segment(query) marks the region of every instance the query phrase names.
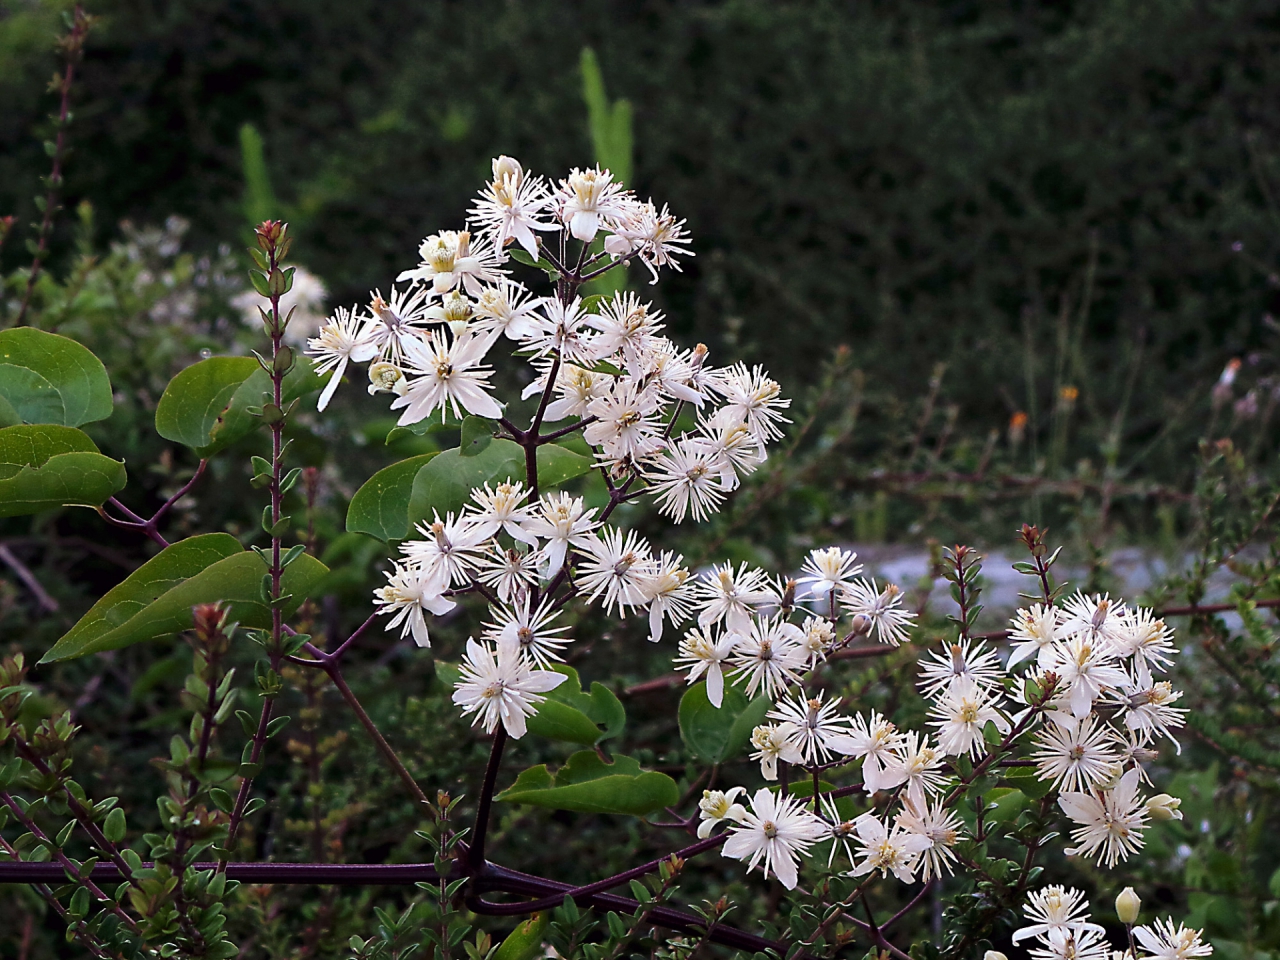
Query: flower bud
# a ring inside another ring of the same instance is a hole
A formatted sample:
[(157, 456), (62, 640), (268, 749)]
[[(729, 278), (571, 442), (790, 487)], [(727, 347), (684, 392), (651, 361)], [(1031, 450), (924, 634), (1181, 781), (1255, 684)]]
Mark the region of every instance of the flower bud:
[(493, 181), (498, 184), (505, 178), (509, 178), (518, 186), (522, 180), (523, 171), (520, 163), (513, 158), (502, 155), (492, 160), (492, 167)]
[(1180, 810), (1181, 800), (1168, 794), (1158, 794), (1147, 801), (1146, 808), (1149, 815), (1154, 821), (1182, 820), (1183, 816)]
[(1137, 921), (1141, 907), (1141, 900), (1132, 887), (1125, 887), (1116, 898), (1115, 903), (1116, 913), (1121, 923), (1130, 926)]
[(994, 950), (986, 950), (983, 960), (1008, 960), (1007, 955), (1002, 952)]

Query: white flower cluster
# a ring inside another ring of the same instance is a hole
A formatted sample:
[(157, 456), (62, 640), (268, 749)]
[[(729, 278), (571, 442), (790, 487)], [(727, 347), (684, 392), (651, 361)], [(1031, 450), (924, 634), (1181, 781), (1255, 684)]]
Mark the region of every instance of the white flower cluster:
[[(1182, 695), (1158, 677), (1176, 654), (1165, 622), (1106, 597), (1074, 595), (1060, 607), (1041, 603), (1020, 611), (1012, 622), (1012, 650), (1006, 662), (983, 642), (958, 641), (921, 660), (919, 687), (929, 704), (928, 731), (901, 731), (877, 712), (847, 714), (819, 689), (805, 690), (821, 662), (854, 637), (868, 635), (896, 644), (911, 618), (900, 606), (900, 590), (861, 580), (855, 554), (834, 547), (813, 551), (797, 584), (806, 590), (790, 617), (764, 615), (751, 607), (780, 604), (779, 595), (762, 573), (718, 568), (701, 589), (713, 586), (739, 603), (732, 618), (717, 605), (705, 606), (699, 628), (686, 633), (677, 663), (691, 666), (689, 682), (705, 677), (711, 702), (720, 704), (726, 666), (752, 696), (761, 691), (775, 701), (765, 723), (754, 730), (752, 741), (764, 778), (776, 781), (780, 761), (814, 773), (861, 761), (862, 789), (879, 808), (845, 821), (828, 802), (816, 808), (784, 803), (768, 789), (755, 794), (749, 808), (734, 802), (734, 792), (708, 792), (702, 805), (703, 824), (727, 821), (730, 835), (723, 852), (773, 872), (788, 887), (796, 882), (795, 860), (818, 840), (832, 840), (828, 862), (840, 844), (859, 843), (851, 874), (890, 873), (905, 882), (950, 873), (963, 823), (951, 807), (962, 795), (962, 764), (978, 764), (998, 742), (1004, 759), (1023, 747), (1040, 780), (1053, 782), (1061, 809), (1073, 823), (1074, 854), (1093, 856), (1110, 866), (1141, 848), (1148, 820), (1181, 818), (1177, 800), (1164, 794), (1145, 799), (1139, 796), (1145, 765), (1156, 758), (1155, 742), (1182, 725), (1185, 712), (1174, 705)], [(1030, 670), (1019, 676), (1013, 668), (1029, 662)], [(724, 621), (719, 637), (706, 628)]]
[[(1081, 891), (1055, 884), (1030, 894), (1024, 912), (1030, 923), (1015, 932), (1012, 939), (1015, 944), (1031, 938), (1034, 944), (1028, 951), (1034, 960), (1191, 960), (1212, 955), (1213, 948), (1201, 940), (1201, 932), (1179, 924), (1176, 928), (1170, 919), (1158, 920), (1153, 924), (1132, 927), (1133, 940), (1141, 951), (1135, 956), (1133, 950), (1115, 951), (1109, 945), (1104, 927), (1090, 921), (1087, 900)], [(1130, 889), (1120, 896), (1129, 898), (1135, 919), (1139, 902)]]
[[(575, 170), (555, 188), (508, 157), (499, 157), (463, 231), (442, 231), (422, 241), (420, 265), (401, 274), (388, 299), (375, 293), (367, 311), (340, 309), (308, 345), (319, 372), (329, 376), (319, 406), (327, 405), (351, 362), (369, 363), (370, 392), (390, 391), (402, 425), (418, 422), (438, 412), (498, 419), (515, 435), (492, 392), (487, 355), (505, 336), (533, 366), (536, 374), (524, 395), (542, 398), (532, 429), (568, 420), (556, 434), (580, 430), (615, 497), (600, 516), (580, 498), (558, 491), (534, 497), (527, 480), (477, 488), (465, 510), (418, 527), (375, 600), (394, 628), (429, 646), (428, 616), (449, 613), (455, 594), (475, 590), (492, 599), (492, 619), (480, 642), (470, 642), (456, 701), (492, 732), (500, 721), (517, 738), (545, 692), (560, 682), (561, 675), (547, 669), (571, 638), (553, 624), (562, 603), (551, 596), (568, 582), (577, 595), (619, 616), (646, 610), (652, 641), (661, 638), (665, 623), (682, 624), (699, 604), (708, 630), (726, 619), (746, 624), (754, 607), (778, 599), (761, 574), (727, 569), (696, 585), (678, 555), (654, 552), (642, 537), (604, 525), (613, 505), (644, 493), (655, 497), (661, 512), (677, 521), (705, 519), (766, 457), (766, 444), (780, 437), (789, 401), (760, 367), (711, 367), (705, 346), (683, 350), (663, 335), (663, 315), (631, 292), (583, 299), (580, 284), (618, 263), (638, 258), (657, 279), (659, 267), (679, 268), (677, 257), (690, 254), (682, 221), (638, 199), (603, 169)], [(511, 245), (559, 275), (555, 296), (539, 297), (508, 275)], [(772, 642), (769, 621), (761, 621), (751, 641), (763, 661)], [(676, 432), (677, 417), (688, 406), (696, 413), (692, 429)], [(773, 672), (762, 668), (753, 684), (774, 688)], [(589, 245), (603, 234), (603, 251), (593, 254)], [(538, 234), (555, 235), (549, 247)]]

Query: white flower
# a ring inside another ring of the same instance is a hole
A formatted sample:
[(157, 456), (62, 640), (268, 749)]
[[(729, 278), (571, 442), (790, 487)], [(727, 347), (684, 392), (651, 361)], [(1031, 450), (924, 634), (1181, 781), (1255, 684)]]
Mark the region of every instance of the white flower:
[(735, 802), (737, 797), (746, 792), (744, 787), (734, 786), (727, 791), (705, 790), (699, 802), (700, 823), (696, 834), (701, 840), (709, 837), (715, 826), (724, 821), (739, 823), (746, 817), (746, 811), (742, 804)]
[(834, 754), (848, 755), (854, 753), (856, 746), (851, 738), (848, 718), (838, 712), (840, 699), (824, 702), (822, 693), (818, 692), (812, 697), (806, 697), (802, 691), (793, 697), (784, 699), (766, 714), (770, 718), (792, 727), (788, 739), (797, 746), (804, 763), (814, 765), (826, 762)]
[(1111, 960), (1113, 955), (1103, 933), (1093, 930), (1079, 932), (1052, 930), (1041, 940), (1042, 946), (1032, 948), (1028, 951), (1033, 960)]
[(802, 568), (802, 575), (796, 582), (807, 587), (806, 596), (818, 603), (828, 605), (830, 615), (835, 616), (835, 598), (837, 593), (862, 571), (862, 565), (857, 562), (857, 552), (841, 550), (838, 546), (812, 550)]
[(614, 182), (612, 172), (597, 167), (592, 169), (573, 168), (568, 178), (562, 181), (555, 196), (561, 219), (575, 238), (585, 243), (591, 243), (601, 227), (629, 213), (633, 202), (622, 185)]
[(526, 177), (519, 163), (512, 158), (501, 156), (492, 161), (493, 179), (482, 191), (475, 205), (469, 212), (470, 218), (484, 236), (491, 239), (496, 249), (501, 250), (514, 240), (535, 260), (540, 256), (534, 231), (559, 230), (558, 224), (542, 222), (536, 218), (552, 204), (549, 191), (541, 177)]
[(1059, 806), (1079, 826), (1072, 831), (1072, 838), (1079, 846), (1075, 849), (1066, 851), (1068, 855), (1090, 856), (1097, 852), (1099, 866), (1105, 861), (1108, 868), (1140, 849), (1144, 843), (1142, 833), (1148, 818), (1147, 808), (1137, 799), (1140, 771), (1135, 767), (1124, 774), (1113, 789), (1063, 793), (1059, 798)]
[(911, 730), (905, 735), (894, 752), (889, 768), (899, 778), (898, 782), (906, 785), (905, 795), (918, 808), (926, 806), (927, 798), (940, 791), (945, 779), (941, 771), (942, 759), (937, 750), (930, 746), (927, 736)]
[(724, 688), (723, 664), (729, 659), (738, 640), (738, 635), (727, 631), (717, 639), (710, 631), (699, 628), (688, 630), (680, 643), (678, 655), (674, 660), (678, 669), (689, 667), (688, 683), (692, 684), (705, 675), (708, 701), (717, 708), (721, 708)]
[(1012, 936), (1013, 943), (1018, 943), (1031, 937), (1043, 938), (1055, 931), (1062, 933), (1079, 933), (1090, 931), (1105, 933), (1104, 928), (1088, 920), (1088, 901), (1080, 890), (1050, 884), (1041, 890), (1030, 892), (1023, 912), (1031, 924), (1017, 930)]
[(961, 675), (954, 678), (950, 686), (930, 711), (930, 724), (937, 728), (938, 746), (946, 756), (959, 756), (966, 753), (975, 759), (985, 750), (984, 730), (987, 723), (993, 723), (999, 732), (1008, 733), (1011, 726), (997, 708), (997, 700), (969, 675)]
[(830, 621), (822, 617), (816, 616), (807, 617), (802, 626), (804, 637), (802, 645), (808, 659), (808, 666), (812, 668), (825, 659), (828, 651), (835, 639), (834, 627)]
[(721, 486), (725, 492), (731, 492), (739, 486), (739, 476), (749, 475), (765, 460), (764, 446), (732, 409), (726, 407), (718, 409), (710, 418), (700, 421), (696, 442), (707, 451), (714, 469), (718, 472)]
[(480, 559), (478, 581), (495, 590), (500, 600), (505, 603), (512, 603), (518, 597), (522, 597), (537, 581), (537, 570), (544, 557), (539, 551), (522, 552), (509, 548), (505, 550), (495, 544), (489, 553)]
[(429, 573), (438, 572), (446, 584), (464, 585), (470, 582), (470, 574), (478, 562), (477, 553), (485, 538), (478, 535), (466, 517), (456, 517), (450, 512), (442, 522), (437, 513), (430, 525), (417, 525), (416, 531), (427, 539), (406, 541), (401, 545), (401, 553), (411, 562)]
[(576, 298), (567, 305), (556, 298), (545, 298), (541, 305), (541, 315), (535, 315), (537, 322), (536, 332), (522, 339), (541, 356), (559, 354), (561, 361), (590, 368), (598, 358), (594, 335), (586, 323), (592, 316), (583, 310), (581, 298)]
[(562, 636), (567, 626), (551, 627), (558, 614), (544, 597), (535, 610), (529, 602), (519, 603), (514, 609), (501, 607), (491, 608), (495, 621), (484, 626), (484, 638), (501, 648), (506, 647), (514, 650), (538, 667), (547, 668), (551, 661), (561, 661), (560, 652), (572, 638)]
[[(607, 375), (594, 372), (572, 364), (562, 363), (559, 369), (554, 388), (559, 398), (548, 404), (545, 420), (552, 423), (574, 416), (585, 419), (590, 404), (595, 400), (608, 394), (611, 382)], [(525, 398), (533, 393), (541, 393), (545, 388), (545, 376), (539, 381), (534, 381), (525, 392)]]
[(731, 562), (712, 568), (708, 575), (697, 582), (698, 601), (703, 608), (697, 620), (702, 627), (724, 622), (729, 629), (745, 634), (752, 630), (752, 615), (756, 607), (778, 602), (780, 598), (773, 589), (766, 574), (758, 569), (749, 570), (744, 561), (735, 572)]
[(362, 343), (353, 353), (352, 359), (360, 363), (374, 359), (391, 362), (398, 367), (403, 365), (405, 355), (410, 346), (419, 342), (427, 334), (422, 325), (426, 320), (426, 299), (428, 291), (414, 288), (399, 290), (392, 288), (390, 302), (383, 299), (378, 290), (371, 295), (370, 309), (371, 315), (365, 323), (361, 337)]
[(681, 268), (675, 256), (680, 255), (695, 256), (686, 246), (691, 240), (683, 228), (685, 221), (676, 219), (665, 204), (660, 214), (651, 200), (634, 206), (615, 227), (615, 235), (605, 240), (605, 251), (618, 258), (637, 253), (650, 271), (653, 284), (658, 281), (658, 267), (668, 266), (680, 272)]
[(589, 445), (602, 447), (608, 459), (633, 461), (646, 459), (662, 449), (664, 443), (661, 437), (662, 424), (658, 417), (659, 406), (655, 397), (632, 381), (624, 380), (616, 383), (606, 394), (591, 401), (587, 409), (588, 414), (597, 419), (585, 427), (584, 438)]
[(522, 340), (536, 335), (539, 329), (539, 320), (535, 311), (544, 303), (541, 298), (529, 299), (528, 290), (521, 284), (504, 279), (493, 285), (484, 287), (479, 294), (474, 307), (475, 319), (472, 324), (478, 331), (499, 332), (510, 340)]
[(664, 551), (661, 556), (651, 564), (640, 585), (643, 600), (649, 606), (650, 642), (657, 642), (662, 638), (664, 620), (670, 620), (673, 626), (678, 626), (689, 618), (692, 604), (692, 585), (689, 581), (689, 571), (682, 566), (683, 556)]
[(758, 365), (749, 372), (744, 364), (740, 363), (720, 370), (711, 385), (726, 399), (726, 406), (748, 429), (761, 446), (771, 440), (782, 438), (783, 434), (779, 424), (791, 422), (779, 412), (789, 407), (791, 401), (781, 397), (779, 384), (767, 376), (762, 367)]
[(599, 313), (588, 317), (586, 323), (601, 333), (596, 343), (599, 357), (605, 358), (620, 354), (624, 363), (632, 362), (648, 354), (663, 326), (661, 313), (650, 309), (650, 305), (640, 301), (635, 293), (620, 291), (602, 305)]
[(1085, 630), (1072, 635), (1065, 643), (1056, 643), (1053, 648), (1054, 656), (1052, 669), (1060, 678), (1056, 700), (1066, 703), (1074, 717), (1083, 718), (1091, 712), (1094, 701), (1106, 690), (1123, 688), (1128, 682), (1126, 674), (1115, 665), (1113, 657), (1106, 646), (1100, 646), (1090, 640)]
[(911, 833), (895, 825), (891, 830), (886, 824), (870, 813), (858, 817), (855, 823), (863, 859), (851, 872), (851, 876), (859, 876), (878, 870), (883, 878), (891, 873), (899, 880), (905, 883), (912, 882), (921, 854), (932, 845), (930, 839), (918, 833)]
[(419, 267), (402, 272), (396, 281), (414, 280), (429, 281), (435, 293), (445, 293), (461, 283), (472, 296), (481, 296), (484, 284), (496, 284), (504, 274), (499, 268), (497, 255), (492, 245), (480, 240), (474, 243), (468, 231), (442, 231), (426, 238), (420, 246), (419, 251), (422, 261)]
[(908, 798), (904, 798), (904, 808), (895, 818), (896, 826), (907, 833), (920, 835), (929, 841), (929, 846), (921, 852), (921, 879), (925, 881), (951, 874), (957, 858), (953, 848), (962, 834), (963, 824), (956, 812), (936, 804), (917, 808)]
[(456, 606), (455, 602), (442, 595), (449, 585), (447, 575), (438, 570), (425, 571), (415, 565), (398, 566), (387, 573), (388, 585), (374, 590), (374, 602), (381, 614), (394, 614), (385, 629), (389, 631), (401, 627), (401, 639), (411, 632), (415, 642), (420, 647), (430, 647), (430, 640), (424, 610), (438, 616), (449, 612)]
[(522, 504), (528, 494), (520, 481), (499, 483), (496, 489), (491, 489), (488, 483), (472, 490), (469, 518), (476, 535), (482, 539), (489, 539), (502, 530), (513, 538), (537, 548), (538, 538), (523, 529), (523, 525), (529, 522), (531, 515), (528, 507)]
[(1116, 738), (1106, 724), (1098, 724), (1091, 715), (1076, 724), (1049, 724), (1039, 735), (1035, 743), (1037, 750), (1035, 755), (1039, 778), (1053, 781), (1056, 788), (1072, 791), (1087, 791), (1113, 780), (1119, 771), (1119, 757)]
[(606, 611), (612, 614), (616, 609), (620, 618), (625, 618), (626, 608), (643, 605), (646, 600), (643, 587), (652, 570), (649, 544), (633, 530), (624, 533), (616, 528), (607, 528), (597, 537), (587, 538), (580, 546), (588, 557), (581, 563), (578, 585), (591, 602), (603, 594)]
[(1008, 661), (1009, 667), (1034, 656), (1040, 670), (1050, 669), (1053, 659), (1053, 643), (1062, 637), (1058, 629), (1059, 611), (1053, 605), (1034, 604), (1029, 608), (1019, 609), (1010, 623), (1012, 628), (1010, 638), (1014, 645)]
[(825, 836), (827, 830), (819, 819), (804, 809), (804, 800), (796, 797), (782, 797), (763, 787), (752, 798), (750, 811), (745, 814), (740, 822), (729, 829), (729, 838), (722, 849), (724, 856), (748, 862), (748, 870), (754, 869), (763, 859), (763, 871), (766, 877), (772, 872), (787, 889), (794, 889), (798, 880), (797, 860), (799, 855), (807, 853), (810, 846)]
[(1125, 726), (1139, 736), (1144, 743), (1149, 743), (1159, 736), (1164, 736), (1172, 741), (1180, 754), (1180, 745), (1172, 733), (1173, 728), (1181, 727), (1185, 721), (1186, 710), (1172, 705), (1182, 697), (1182, 692), (1174, 690), (1169, 681), (1153, 681), (1147, 671), (1139, 669), (1128, 690), (1116, 693), (1116, 697)]
[(1162, 619), (1156, 619), (1149, 608), (1138, 608), (1127, 613), (1112, 630), (1111, 639), (1113, 652), (1120, 658), (1132, 658), (1135, 667), (1138, 672), (1148, 675), (1152, 667), (1162, 670), (1172, 663), (1179, 651), (1172, 646), (1172, 632)]
[(542, 695), (559, 686), (567, 677), (563, 674), (542, 670), (532, 670), (526, 660), (513, 648), (499, 646), (496, 657), (491, 648), (469, 638), (460, 676), (451, 700), (462, 708), (463, 715), (476, 714), (472, 724), (483, 722), (486, 732), (492, 733), (500, 721), (512, 739), (520, 739), (526, 731), (526, 718), (536, 713), (536, 705), (546, 699)]
[(971, 682), (982, 689), (989, 690), (998, 685), (1003, 674), (997, 653), (986, 648), (982, 641), (973, 646), (969, 640), (963, 639), (945, 646), (941, 652), (933, 654), (921, 664), (920, 688), (926, 697), (934, 697), (945, 690), (958, 684)]
[(855, 617), (863, 617), (868, 624), (868, 631), (879, 642), (897, 646), (908, 639), (908, 629), (915, 615), (901, 608), (903, 596), (901, 589), (895, 584), (887, 584), (883, 591), (879, 591), (875, 579), (868, 582), (864, 580), (854, 581), (843, 589), (841, 599), (847, 611)]
[(778, 760), (799, 765), (803, 759), (791, 736), (793, 732), (789, 724), (763, 724), (755, 727), (752, 733), (751, 742), (756, 751), (750, 755), (750, 759), (759, 761), (762, 775), (765, 779), (772, 781), (778, 779), (777, 766)]
[(1201, 931), (1189, 928), (1180, 923), (1176, 930), (1171, 919), (1156, 920), (1153, 925), (1141, 925), (1134, 928), (1133, 933), (1135, 938), (1151, 956), (1151, 960), (1191, 960), (1191, 958), (1210, 956), (1213, 952), (1212, 946), (1201, 941)]
[(596, 512), (595, 508), (584, 509), (582, 498), (563, 492), (556, 492), (543, 497), (539, 502), (539, 514), (534, 514), (524, 527), (528, 532), (548, 542), (542, 547), (547, 561), (547, 576), (554, 576), (563, 566), (569, 545), (584, 548), (594, 539), (590, 532), (600, 525), (592, 520)]
[(344, 374), (348, 364), (363, 345), (364, 320), (344, 307), (339, 307), (332, 318), (320, 329), (316, 338), (307, 341), (307, 355), (319, 358), (314, 368), (317, 376), (333, 371), (317, 402), (317, 409), (322, 412), (327, 406)]
[(855, 860), (852, 844), (857, 838), (855, 819), (847, 820), (843, 819), (834, 800), (827, 796), (823, 796), (820, 801), (824, 811), (829, 837), (832, 841), (829, 853), (827, 867), (831, 866), (838, 847), (842, 847), (852, 867)]
[(778, 617), (753, 619), (747, 633), (741, 634), (732, 656), (735, 677), (746, 677), (746, 694), (753, 698), (759, 690), (773, 699), (789, 685), (799, 681), (799, 672), (805, 667), (805, 658), (802, 646), (803, 636), (799, 628)]
[(677, 523), (682, 523), (690, 512), (696, 522), (704, 522), (711, 513), (717, 512), (724, 497), (723, 487), (711, 455), (701, 443), (694, 439), (682, 438), (666, 446), (665, 454), (647, 469), (645, 475), (651, 489), (655, 492), (661, 514), (671, 517)]
[(865, 792), (871, 794), (902, 784), (904, 777), (902, 770), (896, 762), (896, 751), (903, 739), (894, 724), (873, 710), (869, 720), (858, 714), (853, 717), (851, 727), (851, 745), (850, 756), (863, 759), (862, 772)]
[(481, 363), (488, 348), (485, 338), (467, 335), (456, 338), (449, 345), (441, 334), (433, 333), (423, 342), (408, 344), (406, 363), (408, 372), (418, 375), (408, 381), (405, 394), (391, 402), (391, 409), (405, 409), (397, 423), (404, 425), (418, 422), (430, 416), (438, 409), (452, 408), (455, 417), (462, 419), (461, 407), (471, 414), (491, 419), (502, 417), (502, 407), (489, 394), (491, 369)]
[(1117, 637), (1119, 629), (1126, 616), (1126, 607), (1122, 600), (1112, 601), (1108, 596), (1088, 595), (1077, 593), (1065, 601), (1060, 619), (1060, 635), (1070, 637), (1080, 636), (1084, 642), (1094, 647), (1109, 648)]

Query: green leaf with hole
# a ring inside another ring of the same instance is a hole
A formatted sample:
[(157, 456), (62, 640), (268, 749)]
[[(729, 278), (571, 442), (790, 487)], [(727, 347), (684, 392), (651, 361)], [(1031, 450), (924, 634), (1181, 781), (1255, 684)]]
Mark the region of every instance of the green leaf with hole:
[(599, 682), (592, 683), (589, 693), (582, 690), (581, 682), (576, 670), (566, 665), (556, 664), (550, 668), (565, 675), (569, 678), (547, 694), (547, 698), (539, 707), (538, 712), (527, 720), (529, 732), (542, 737), (590, 746), (619, 735), (625, 727), (626, 717), (625, 708), (611, 691)]
[[(212, 357), (187, 367), (170, 381), (157, 405), (155, 421), (157, 432), (164, 438), (192, 448), (202, 458), (208, 457), (252, 432), (263, 421), (248, 410), (271, 400), (271, 379), (253, 357)], [(322, 387), (322, 379), (314, 373), (314, 367), (310, 359), (300, 357), (283, 382), (282, 398), (285, 404)]]
[(704, 681), (688, 688), (681, 700), (678, 711), (678, 720), (682, 738), (689, 749), (701, 760), (712, 763), (722, 763), (732, 759), (745, 749), (755, 727), (763, 722), (772, 702), (763, 694), (750, 701), (736, 686), (726, 684), (721, 707), (717, 708), (710, 703)]
[(535, 914), (518, 925), (502, 942), (493, 956), (493, 960), (530, 960), (543, 954), (544, 933), (549, 923), (549, 914), (544, 911)]
[(418, 472), (438, 454), (430, 453), (409, 458), (378, 471), (357, 490), (349, 505), (346, 518), (346, 531), (367, 534), (385, 542), (404, 539), (412, 529), (409, 520), (409, 506), (414, 480)]
[(463, 421), (460, 433), (459, 453), (462, 458), (473, 457), (484, 451), (492, 441), (497, 427), (497, 421), (477, 416), (468, 416)]
[(211, 357), (181, 370), (168, 384), (157, 405), (155, 417), (156, 430), (163, 438), (197, 449), (208, 445), (214, 427), (227, 408), (235, 392), (252, 373), (261, 368), (253, 357)]
[(679, 790), (674, 780), (665, 774), (642, 770), (636, 759), (617, 755), (608, 764), (592, 749), (573, 754), (553, 777), (545, 764), (524, 770), (512, 786), (498, 795), (497, 799), (512, 803), (579, 812), (643, 816), (675, 804), (679, 799)]
[[(82, 619), (47, 652), (40, 662), (54, 662), (168, 637), (192, 627), (191, 608), (196, 604), (227, 601), (232, 620), (246, 627), (270, 627), (270, 609), (258, 594), (267, 567), (256, 553), (244, 551), (234, 537), (224, 534), (206, 534), (170, 545), (111, 590)], [(281, 592), (292, 597), (284, 608), (289, 616), (329, 570), (319, 561), (305, 553), (285, 569)]]
[[(107, 418), (112, 413), (112, 392), (108, 375), (101, 361), (86, 347), (69, 338), (28, 327), (0, 331), (0, 396), (22, 422), (56, 424), (73, 427)], [(8, 419), (7, 411), (0, 411), (0, 423)]]
[(472, 489), (487, 483), (494, 484), (508, 480), (523, 480), (525, 476), (524, 450), (511, 440), (494, 439), (480, 452), (473, 456), (462, 457), (457, 449), (442, 452), (419, 470), (413, 482), (408, 510), (409, 526), (431, 521), (435, 512), (443, 518), (448, 512), (457, 512), (470, 498)]
[(65, 506), (98, 507), (126, 484), (125, 464), (100, 454), (91, 439), (78, 429), (53, 424), (11, 425), (0, 430), (0, 517), (24, 515)]

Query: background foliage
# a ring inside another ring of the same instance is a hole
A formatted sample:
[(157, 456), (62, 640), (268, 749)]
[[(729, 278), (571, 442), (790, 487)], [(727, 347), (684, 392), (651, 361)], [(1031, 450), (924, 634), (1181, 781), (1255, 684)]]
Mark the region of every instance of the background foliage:
[[(1021, 520), (1047, 521), (1086, 585), (1113, 588), (1112, 550), (1136, 542), (1177, 576), (1152, 588), (1160, 602), (1196, 601), (1231, 580), (1241, 616), (1178, 622), (1198, 733), (1160, 786), (1187, 797), (1187, 821), (1161, 828), (1144, 874), (1091, 877), (1105, 895), (1133, 882), (1150, 903), (1193, 913), (1229, 960), (1280, 952), (1280, 847), (1276, 843), (1276, 625), (1248, 604), (1280, 594), (1269, 527), (1274, 500), (1276, 190), (1280, 190), (1279, 13), (1264, 2), (624, 2), (276, 2), (102, 0), (74, 99), (73, 145), (52, 273), (40, 286), (35, 323), (88, 344), (111, 372), (116, 412), (85, 431), (130, 469), (129, 503), (151, 510), (190, 476), (195, 461), (152, 430), (155, 405), (169, 377), (207, 351), (245, 353), (253, 337), (230, 300), (244, 287), (241, 249), (251, 218), (286, 215), (299, 236), (294, 254), (328, 284), (331, 304), (360, 300), (400, 271), (427, 230), (454, 225), (493, 154), (508, 152), (540, 172), (584, 164), (618, 141), (591, 135), (580, 67), (583, 46), (595, 48), (609, 97), (630, 102), (636, 186), (688, 217), (698, 257), (659, 294), (680, 340), (708, 342), (717, 357), (765, 362), (800, 405), (791, 443), (708, 530), (667, 540), (695, 562), (728, 553), (785, 569), (819, 541), (898, 542), (924, 551), (955, 539), (1003, 546)], [(300, 675), (287, 677), (292, 727), (263, 775), (277, 790), (250, 837), (260, 857), (377, 862), (430, 859), (397, 783), (348, 728), (331, 691)], [(41, 711), (70, 706), (85, 729), (75, 748), (98, 795), (118, 795), (141, 830), (155, 827), (147, 762), (184, 715), (175, 705), (191, 652), (180, 644), (139, 648), (41, 673)], [(314, 538), (333, 573), (314, 616), (333, 643), (364, 618), (385, 547), (343, 527), (347, 498), (378, 467), (458, 442), (449, 432), (388, 442), (385, 408), (350, 391), (327, 420), (300, 418), (293, 455), (317, 471), (294, 508), (297, 539)], [(43, 600), (6, 567), (0, 573), (0, 644), (36, 660), (100, 594), (151, 555), (145, 539), (107, 541), (94, 514), (74, 510), (0, 522), (0, 538), (46, 591)], [(20, 224), (0, 252), (8, 315), (45, 156), (58, 2), (0, 0), (0, 208)], [(348, 674), (372, 714), (423, 783), (465, 794), (484, 753), (440, 693), (430, 660), (381, 636)], [(370, 935), (374, 906), (403, 908), (406, 891), (248, 890), (232, 922), (264, 956), (343, 955), (351, 934)], [(536, 861), (547, 876), (582, 882), (668, 849), (639, 826), (618, 846), (618, 820), (507, 812), (494, 839), (515, 866)], [(679, 778), (687, 759), (665, 696), (625, 690), (663, 670), (629, 629), (599, 638), (629, 710), (626, 752)], [(178, 502), (170, 537), (223, 529), (251, 542), (258, 524), (247, 462), (262, 442), (250, 437), (212, 465), (197, 497)], [(7, 888), (3, 949), (31, 957), (58, 956), (57, 928), (23, 892)], [(911, 674), (913, 651), (856, 672), (843, 693), (907, 717), (920, 706), (891, 692)], [(710, 870), (687, 893), (743, 902), (740, 924), (771, 911), (732, 871)], [(1244, 361), (1235, 384), (1215, 400), (1210, 388), (1229, 358)], [(462, 624), (440, 631), (440, 651), (456, 658)], [(520, 746), (511, 767), (546, 760), (545, 747)], [(943, 634), (942, 609), (929, 608), (924, 640)]]

